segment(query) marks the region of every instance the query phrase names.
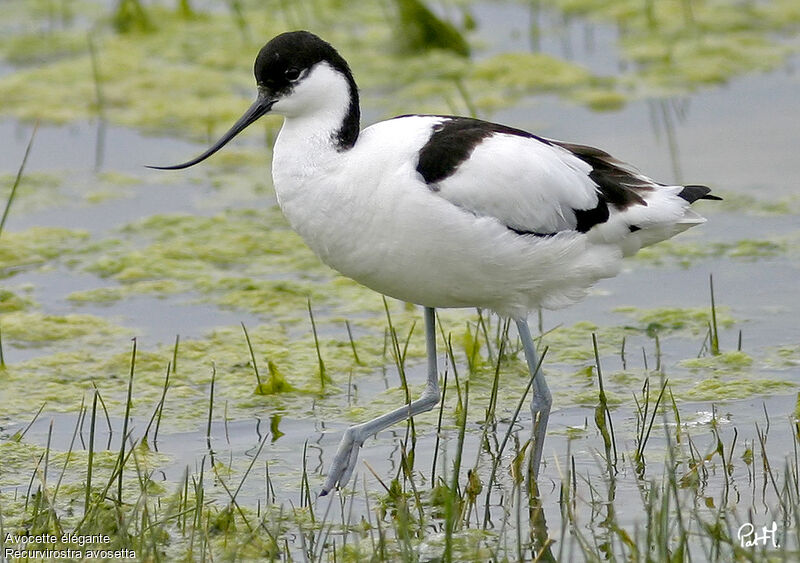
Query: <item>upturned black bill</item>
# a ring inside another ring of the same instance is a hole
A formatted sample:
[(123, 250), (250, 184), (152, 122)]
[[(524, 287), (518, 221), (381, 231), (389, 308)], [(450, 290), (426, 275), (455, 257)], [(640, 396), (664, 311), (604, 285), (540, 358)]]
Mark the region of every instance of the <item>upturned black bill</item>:
[(218, 151), (243, 130), (262, 116), (269, 112), (275, 101), (259, 94), (258, 98), (246, 111), (242, 116), (217, 142), (201, 155), (184, 163), (170, 166), (147, 166), (148, 168), (164, 170), (175, 170), (188, 168), (203, 161)]

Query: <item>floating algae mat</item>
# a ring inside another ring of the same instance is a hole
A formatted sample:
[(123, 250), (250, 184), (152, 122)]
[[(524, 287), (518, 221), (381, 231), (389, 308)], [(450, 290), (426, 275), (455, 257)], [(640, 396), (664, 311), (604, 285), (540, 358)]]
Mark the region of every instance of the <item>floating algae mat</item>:
[[(0, 211), (16, 178), (19, 148), (35, 119), (40, 127), (0, 237), (0, 530), (6, 547), (20, 549), (20, 536), (32, 537), (29, 548), (133, 550), (132, 559), (503, 560), (628, 558), (746, 559), (735, 534), (740, 522), (764, 514), (755, 526), (795, 521), (797, 475), (783, 470), (796, 444), (800, 350), (790, 284), (797, 272), (798, 199), (768, 182), (742, 190), (721, 184), (717, 161), (702, 159), (697, 181), (711, 184), (726, 200), (702, 209), (708, 224), (642, 252), (577, 308), (542, 314), (537, 336), (554, 402), (539, 501), (527, 499), (528, 373), (515, 330), (487, 311), (438, 311), (440, 377), (447, 381), (443, 406), (366, 441), (354, 486), (332, 502), (316, 497), (343, 429), (403, 404), (423, 391), (425, 347), (420, 309), (379, 296), (323, 266), (290, 228), (276, 206), (268, 157), (281, 120), (270, 117), (246, 139), (198, 169), (176, 174), (138, 169), (180, 159), (223, 132), (253, 98), (252, 58), (266, 39), (287, 29), (308, 28), (336, 44), (353, 67), (364, 102), (365, 124), (399, 112), (465, 113), (526, 127), (550, 106), (613, 145), (625, 131), (592, 130), (592, 110), (615, 111), (620, 120), (664, 102), (680, 116), (704, 91), (731, 97), (742, 84), (755, 90), (762, 74), (796, 61), (800, 12), (795, 1), (733, 2), (551, 0), (529, 4), (299, 1), (264, 6), (262, 2), (9, 0), (0, 4), (0, 126), (6, 133), (0, 182)], [(798, 532), (787, 524), (776, 551), (758, 545), (754, 554), (793, 560)], [(717, 145), (735, 117), (717, 109)], [(770, 90), (751, 102), (768, 111), (776, 103)], [(660, 129), (651, 141), (633, 140), (666, 154)], [(768, 75), (790, 90), (797, 82), (779, 71)], [(753, 157), (760, 155), (760, 131), (751, 131)], [(716, 284), (713, 310), (707, 283), (710, 272)], [(60, 150), (83, 159), (62, 165)], [(657, 155), (637, 161), (646, 174)], [(611, 52), (590, 56), (593, 42)], [(760, 491), (744, 483), (775, 483)], [(776, 127), (791, 128), (782, 114)]]
[[(780, 40), (800, 25), (800, 14), (791, 0), (755, 3), (748, 8), (726, 2), (687, 3), (677, 0), (643, 3), (620, 0), (602, 3), (553, 0), (544, 4), (568, 14), (619, 25), (621, 57), (632, 62), (631, 70), (617, 77), (594, 75), (586, 68), (543, 53), (499, 53), (471, 62), (462, 50), (420, 40), (412, 50), (400, 40), (420, 31), (410, 22), (405, 30), (393, 28), (392, 9), (372, 3), (349, 7), (338, 2), (315, 2), (313, 11), (332, 20), (325, 36), (339, 47), (366, 88), (398, 91), (399, 98), (429, 111), (473, 110), (483, 114), (514, 104), (520, 97), (538, 93), (560, 93), (575, 100), (610, 109), (618, 108), (627, 98), (658, 93), (673, 94), (724, 81), (748, 72), (769, 70), (780, 65), (797, 47)], [(61, 8), (63, 14), (51, 13), (52, 21), (26, 32), (23, 24), (47, 12), (48, 1), (22, 2), (5, 2), (4, 17), (14, 31), (0, 40), (0, 50), (19, 70), (0, 79), (1, 112), (8, 116), (64, 122), (101, 115), (113, 122), (154, 131), (169, 131), (198, 138), (221, 131), (238, 116), (252, 83), (251, 62), (243, 53), (255, 53), (265, 39), (300, 23), (302, 8), (293, 16), (265, 18), (259, 3), (237, 3), (233, 14), (228, 11), (199, 12), (159, 3), (142, 9), (141, 25), (125, 25), (122, 33), (107, 28), (108, 10), (100, 3), (82, 2)], [(356, 35), (336, 23), (350, 20), (370, 32)], [(164, 104), (163, 91), (180, 103)], [(388, 97), (368, 95), (370, 103)], [(208, 47), (207, 37), (214, 37), (214, 49)], [(139, 1), (119, 2), (121, 8)]]

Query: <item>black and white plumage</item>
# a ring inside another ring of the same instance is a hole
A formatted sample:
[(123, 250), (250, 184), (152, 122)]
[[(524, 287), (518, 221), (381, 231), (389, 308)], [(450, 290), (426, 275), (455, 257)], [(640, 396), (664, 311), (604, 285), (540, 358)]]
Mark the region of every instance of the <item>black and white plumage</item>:
[[(332, 46), (307, 31), (280, 34), (262, 47), (254, 66), (259, 97), (241, 118), (211, 149), (192, 161), (171, 168), (183, 168), (203, 161), (267, 111), (286, 117), (274, 147), (272, 173), (278, 201), (289, 223), (324, 262), (343, 274), (383, 294), (425, 306), (429, 358), (428, 387), (421, 398), (382, 417), (347, 430), (322, 492), (349, 480), (363, 439), (389, 425), (428, 409), (439, 401), (433, 308), (439, 307), (482, 307), (516, 320), (532, 376), (538, 363), (527, 326), (526, 315), (537, 307), (558, 308), (581, 299), (596, 280), (617, 274), (623, 257), (705, 221), (688, 207), (698, 199), (716, 199), (705, 186), (661, 185), (599, 149), (542, 138), (521, 130), (471, 118), (429, 115), (405, 115), (359, 130), (359, 93), (348, 65)], [(537, 371), (534, 385), (535, 459), (537, 471), (551, 399), (542, 374)]]

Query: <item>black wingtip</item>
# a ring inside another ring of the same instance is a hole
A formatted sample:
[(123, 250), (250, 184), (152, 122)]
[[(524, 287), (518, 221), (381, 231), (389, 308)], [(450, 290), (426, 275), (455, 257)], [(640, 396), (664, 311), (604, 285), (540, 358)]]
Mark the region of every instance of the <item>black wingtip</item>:
[(678, 195), (680, 197), (690, 203), (692, 203), (699, 199), (714, 200), (722, 200), (722, 198), (718, 196), (710, 194), (711, 190), (709, 187), (701, 185), (686, 185)]

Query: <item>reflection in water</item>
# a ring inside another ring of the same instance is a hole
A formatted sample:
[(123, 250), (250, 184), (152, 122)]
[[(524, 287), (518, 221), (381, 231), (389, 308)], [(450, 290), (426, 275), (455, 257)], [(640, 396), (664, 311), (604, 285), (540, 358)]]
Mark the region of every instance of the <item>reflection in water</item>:
[(675, 122), (682, 123), (687, 119), (689, 100), (672, 99), (659, 99), (657, 100), (648, 100), (647, 102), (653, 134), (656, 139), (665, 139), (672, 170), (672, 181), (678, 184), (683, 184), (683, 175), (681, 166), (678, 139), (676, 132)]
[(306, 442), (307, 448), (313, 449), (316, 453), (315, 465), (312, 470), (313, 474), (321, 475), (323, 470), (324, 464), (323, 458), (324, 450), (321, 444), (324, 435), (320, 432), (314, 442)]
[(95, 110), (98, 120), (95, 140), (94, 167), (94, 171), (97, 172), (101, 170), (103, 165), (105, 150), (106, 128), (105, 105), (105, 98), (102, 87), (102, 79), (99, 67), (97, 52), (91, 31), (87, 35), (87, 43), (91, 64), (95, 95)]
[[(533, 560), (556, 561), (551, 549), (554, 542), (550, 534), (547, 524), (546, 517), (538, 482), (534, 474), (534, 464), (533, 460), (534, 448), (530, 448), (530, 453), (527, 457), (527, 474), (526, 479), (527, 485), (529, 530)], [(521, 491), (521, 482), (516, 487)], [(520, 498), (517, 502), (521, 505)]]
[(282, 416), (279, 414), (273, 414), (270, 418), (270, 432), (272, 436), (272, 441), (274, 442), (284, 435), (284, 432), (280, 431), (279, 426)]
[(528, 35), (530, 46), (530, 50), (533, 52), (539, 52), (541, 49), (541, 25), (540, 21), (541, 15), (541, 0), (532, 0), (528, 3), (529, 7), (529, 18)]
[(103, 164), (105, 152), (106, 132), (106, 121), (102, 117), (98, 119), (95, 138), (94, 167), (94, 172), (99, 172), (103, 168)]

